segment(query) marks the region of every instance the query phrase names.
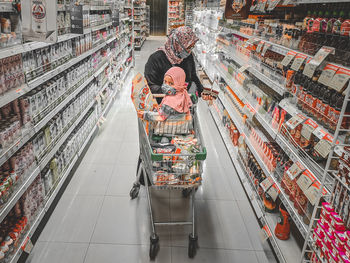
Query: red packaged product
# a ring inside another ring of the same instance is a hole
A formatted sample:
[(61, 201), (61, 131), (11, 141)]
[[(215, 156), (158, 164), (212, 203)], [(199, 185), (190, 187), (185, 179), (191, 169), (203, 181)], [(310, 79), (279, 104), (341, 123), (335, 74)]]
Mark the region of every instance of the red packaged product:
[(345, 231), (346, 229), (342, 219), (337, 213), (333, 212), (331, 214), (332, 221), (331, 222), (332, 227), (337, 231)]
[(331, 219), (331, 213), (335, 211), (334, 210), (332, 206), (327, 202), (323, 202), (322, 205), (321, 215), (323, 215), (326, 220), (330, 221)]
[(324, 243), (327, 247), (328, 249), (332, 249), (333, 245), (333, 240), (335, 240), (335, 237), (332, 229), (327, 229), (329, 230), (325, 230), (325, 234), (326, 234), (324, 238)]
[(346, 254), (342, 253), (339, 253), (339, 257), (342, 262), (345, 263), (350, 263), (350, 259), (349, 258)]
[(330, 250), (328, 254), (329, 256), (329, 263), (337, 263), (339, 262), (339, 258), (338, 257), (337, 252), (335, 252), (332, 250)]

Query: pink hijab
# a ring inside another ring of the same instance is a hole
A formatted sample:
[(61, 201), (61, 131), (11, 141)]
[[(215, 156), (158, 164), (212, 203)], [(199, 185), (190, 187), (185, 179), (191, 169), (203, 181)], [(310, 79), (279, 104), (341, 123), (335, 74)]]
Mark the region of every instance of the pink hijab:
[(189, 109), (192, 104), (191, 99), (187, 91), (187, 83), (185, 82), (186, 76), (186, 75), (183, 69), (179, 67), (172, 67), (164, 74), (169, 76), (173, 78), (174, 83), (174, 87), (176, 90), (176, 94), (174, 95), (166, 95), (163, 99), (161, 105), (167, 105), (169, 106), (178, 112), (183, 113), (188, 113)]

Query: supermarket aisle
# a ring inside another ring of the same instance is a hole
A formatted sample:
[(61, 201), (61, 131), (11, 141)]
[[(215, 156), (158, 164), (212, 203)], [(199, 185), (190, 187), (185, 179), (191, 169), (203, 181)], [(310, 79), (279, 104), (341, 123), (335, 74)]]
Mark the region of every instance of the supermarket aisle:
[[(68, 186), (42, 233), (28, 261), (32, 263), (57, 262), (92, 263), (101, 262), (105, 263), (126, 262), (149, 262), (148, 254), (150, 229), (145, 192), (142, 188), (139, 199), (129, 200), (129, 191), (135, 178), (138, 149), (138, 136), (136, 115), (131, 103), (129, 86), (126, 86), (114, 104), (101, 130), (93, 142)], [(246, 262), (251, 263), (274, 262), (270, 259), (267, 259), (263, 250), (269, 248), (266, 244), (262, 247), (259, 235), (259, 227), (218, 132), (205, 104), (201, 102), (199, 106), (202, 128), (208, 152), (208, 158), (206, 162), (203, 186), (198, 190), (196, 198), (199, 245), (199, 249), (194, 261), (187, 258), (188, 234), (191, 230), (187, 227), (158, 228), (161, 247), (155, 262)], [(181, 220), (190, 215), (188, 199), (181, 198), (180, 192), (158, 191), (153, 193), (156, 219), (164, 219)], [(139, 71), (143, 72), (143, 66), (151, 52), (161, 45), (165, 39), (150, 37), (145, 43), (141, 51), (136, 53), (136, 65), (135, 72)]]

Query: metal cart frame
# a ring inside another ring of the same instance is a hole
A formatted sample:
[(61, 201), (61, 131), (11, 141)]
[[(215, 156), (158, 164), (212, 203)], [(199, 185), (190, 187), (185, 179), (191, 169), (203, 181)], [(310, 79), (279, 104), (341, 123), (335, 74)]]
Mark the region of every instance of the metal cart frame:
[[(153, 181), (153, 174), (155, 173), (154, 162), (170, 162), (174, 163), (174, 158), (181, 158), (195, 160), (198, 165), (198, 171), (200, 176), (202, 175), (203, 167), (203, 162), (206, 158), (207, 152), (204, 146), (199, 124), (197, 114), (194, 107), (191, 121), (200, 147), (200, 152), (196, 153), (180, 154), (173, 153), (167, 154), (159, 154), (153, 153), (151, 143), (154, 129), (154, 125), (148, 125), (152, 122), (143, 121), (138, 119), (139, 134), (140, 154), (137, 171), (137, 178), (130, 192), (130, 197), (133, 199), (137, 197), (140, 189), (140, 178), (143, 177), (146, 189), (151, 223), (151, 228), (152, 232), (150, 238), (151, 241), (149, 255), (151, 260), (154, 260), (159, 250), (159, 238), (156, 231), (156, 226), (162, 226), (167, 225), (171, 226), (180, 225), (192, 225), (192, 233), (189, 234), (189, 238), (188, 257), (193, 258), (196, 253), (198, 237), (196, 232), (195, 213), (195, 190), (200, 186), (201, 182), (197, 182), (189, 184), (176, 185), (165, 182), (161, 185), (155, 185)], [(153, 216), (151, 193), (149, 187), (157, 189), (182, 189), (182, 193), (184, 197), (191, 195), (192, 214), (191, 221), (161, 222), (155, 222)], [(179, 134), (169, 134), (165, 133), (162, 135), (174, 136)], [(166, 120), (165, 122), (171, 122), (171, 120)]]

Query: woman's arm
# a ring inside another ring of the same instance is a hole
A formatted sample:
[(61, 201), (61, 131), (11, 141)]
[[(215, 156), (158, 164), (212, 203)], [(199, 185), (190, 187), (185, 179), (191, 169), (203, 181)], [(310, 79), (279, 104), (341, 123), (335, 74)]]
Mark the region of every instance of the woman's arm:
[(159, 57), (155, 51), (149, 58), (145, 66), (144, 74), (148, 84), (153, 94), (160, 94), (162, 93), (161, 86), (163, 82), (164, 74), (163, 75), (163, 70), (159, 62), (160, 62), (158, 57)]
[(192, 64), (191, 73), (191, 79), (192, 77), (191, 81), (192, 81), (196, 84), (197, 90), (199, 97), (201, 97), (201, 94), (203, 90), (203, 86), (199, 79), (197, 75), (195, 62), (194, 59), (193, 54), (191, 54), (191, 63), (192, 61), (191, 66)]
[(167, 105), (162, 105), (160, 109), (156, 112), (146, 111), (143, 116), (144, 119), (150, 121), (165, 121), (171, 115), (176, 113), (176, 111), (174, 109)]

